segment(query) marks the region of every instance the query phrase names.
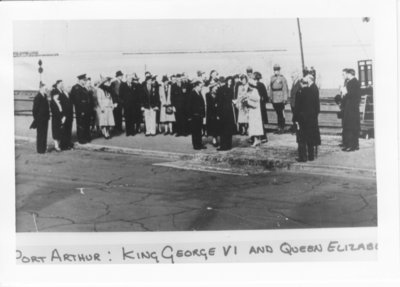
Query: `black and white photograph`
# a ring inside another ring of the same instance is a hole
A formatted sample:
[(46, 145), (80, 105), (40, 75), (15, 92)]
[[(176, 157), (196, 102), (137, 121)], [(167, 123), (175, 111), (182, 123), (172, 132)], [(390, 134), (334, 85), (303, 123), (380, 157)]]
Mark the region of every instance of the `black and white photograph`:
[(315, 286), (392, 287), (400, 283), (399, 103), (399, 0), (388, 0), (386, 4), (376, 0), (248, 0), (216, 0), (0, 1), (0, 83), (2, 99), (0, 106), (1, 141), (0, 246), (0, 286), (13, 286), (282, 286), (311, 287)]
[(377, 227), (377, 198), (374, 143), (374, 19), (367, 17), (354, 18), (230, 19), (152, 20), (14, 21), (14, 74), (16, 190), (16, 232), (77, 232), (200, 231), (358, 227)]

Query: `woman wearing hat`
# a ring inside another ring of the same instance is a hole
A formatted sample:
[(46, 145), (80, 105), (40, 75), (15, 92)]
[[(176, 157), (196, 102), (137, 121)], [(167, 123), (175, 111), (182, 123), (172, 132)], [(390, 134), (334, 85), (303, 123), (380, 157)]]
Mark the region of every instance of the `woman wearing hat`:
[(63, 140), (60, 144), (60, 149), (62, 150), (69, 149), (73, 148), (73, 144), (71, 140), (72, 127), (73, 117), (73, 108), (72, 103), (67, 93), (64, 88), (63, 81), (61, 80), (57, 80), (54, 86), (54, 88), (51, 92), (51, 97), (58, 93), (60, 104), (61, 102), (61, 107), (66, 118), (63, 124)]
[(237, 119), (239, 133), (242, 135), (247, 135), (249, 119), (248, 112), (248, 108), (246, 104), (247, 102), (248, 94), (247, 96), (248, 84), (248, 79), (246, 75), (241, 75), (240, 78), (241, 84), (238, 88), (238, 94), (236, 102), (236, 105), (239, 111), (238, 112), (238, 121)]
[[(66, 114), (62, 107), (60, 99), (60, 94), (58, 93), (52, 93), (52, 95), (50, 105), (51, 112), (52, 116), (51, 115), (52, 129), (52, 134), (54, 141), (54, 146), (56, 151), (61, 151), (61, 146), (65, 147), (65, 133), (64, 126), (66, 119)], [(52, 87), (56, 88), (56, 84)]]
[(110, 91), (111, 79), (110, 77), (105, 77), (107, 78), (101, 80), (101, 82), (98, 82), (95, 91), (97, 101), (96, 105), (97, 121), (104, 138), (108, 139), (111, 137), (110, 134), (111, 129), (115, 126), (114, 116), (113, 111), (115, 106), (112, 99)]
[(217, 118), (217, 97), (218, 83), (214, 82), (209, 84), (209, 91), (206, 95), (206, 117), (207, 131), (207, 135), (212, 137), (212, 143), (214, 147), (218, 146), (219, 126), (219, 122)]
[(250, 87), (247, 88), (247, 96), (248, 94), (247, 104), (249, 112), (249, 129), (248, 129), (250, 137), (254, 138), (254, 142), (252, 146), (255, 147), (259, 146), (261, 143), (261, 138), (264, 134), (264, 130), (261, 112), (261, 105), (260, 96), (257, 89), (255, 79), (248, 82)]
[(164, 135), (173, 134), (173, 128), (172, 126), (175, 121), (175, 109), (171, 104), (171, 86), (168, 78), (165, 74), (162, 79), (162, 83), (159, 89), (160, 99), (161, 104), (160, 119), (160, 124), (164, 125)]

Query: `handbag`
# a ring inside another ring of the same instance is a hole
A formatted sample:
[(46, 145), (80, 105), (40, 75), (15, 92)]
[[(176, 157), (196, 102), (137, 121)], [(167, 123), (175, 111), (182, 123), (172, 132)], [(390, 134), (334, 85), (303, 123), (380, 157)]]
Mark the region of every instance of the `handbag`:
[(173, 106), (169, 105), (170, 106), (166, 106), (166, 114), (171, 115), (172, 115), (174, 111)]

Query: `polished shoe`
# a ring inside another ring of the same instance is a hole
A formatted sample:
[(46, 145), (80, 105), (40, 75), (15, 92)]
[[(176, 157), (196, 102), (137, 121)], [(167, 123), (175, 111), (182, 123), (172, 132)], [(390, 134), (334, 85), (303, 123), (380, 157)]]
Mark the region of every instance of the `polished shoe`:
[(225, 148), (217, 148), (217, 151), (227, 151), (231, 149)]
[(298, 162), (307, 162), (307, 160), (306, 159), (296, 158), (295, 160)]
[(200, 149), (206, 149), (208, 148), (204, 145), (200, 147), (202, 148)]

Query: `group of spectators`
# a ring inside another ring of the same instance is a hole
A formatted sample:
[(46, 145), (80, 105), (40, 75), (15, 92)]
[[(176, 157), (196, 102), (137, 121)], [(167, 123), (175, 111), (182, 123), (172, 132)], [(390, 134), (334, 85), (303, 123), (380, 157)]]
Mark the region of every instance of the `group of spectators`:
[(266, 125), (268, 121), (266, 103), (271, 102), (277, 114), (278, 126), (276, 133), (283, 133), (285, 126), (284, 108), (290, 99), (293, 116), (293, 129), (297, 131), (297, 140), (299, 147), (299, 161), (314, 160), (314, 147), (321, 144), (318, 123), (318, 116), (320, 109), (318, 88), (315, 84), (315, 70), (307, 70), (300, 74), (292, 74), (293, 83), (290, 91), (286, 79), (280, 72), (280, 65), (274, 65), (274, 73), (267, 88), (262, 81), (262, 74), (249, 67), (245, 73), (226, 77), (219, 76), (217, 70), (212, 70), (208, 75), (201, 71), (197, 71), (197, 77), (189, 80), (185, 73), (168, 76), (164, 75), (159, 83), (157, 75), (146, 72), (142, 83), (136, 74), (125, 75), (120, 71), (116, 72), (115, 77), (102, 77), (93, 83), (85, 74), (78, 76), (78, 83), (73, 86), (70, 92), (66, 91), (62, 80), (57, 80), (50, 92), (51, 98), (49, 106), (47, 97), (45, 84), (40, 83), (40, 91), (34, 100), (33, 111), (34, 120), (30, 128), (37, 128), (37, 153), (46, 152), (48, 122), (51, 114), (54, 145), (57, 151), (74, 148), (71, 138), (72, 126), (75, 112), (78, 142), (82, 145), (91, 141), (91, 135), (95, 129), (107, 139), (113, 135), (123, 133), (123, 117), (125, 121), (125, 136), (133, 136), (143, 132), (147, 136), (154, 136), (158, 134), (184, 136), (192, 135), (193, 148), (198, 150), (207, 148), (202, 141), (203, 136), (212, 137), (212, 144), (219, 150), (228, 150), (232, 148), (232, 138), (234, 134), (247, 135), (252, 146), (256, 147), (267, 141)]

